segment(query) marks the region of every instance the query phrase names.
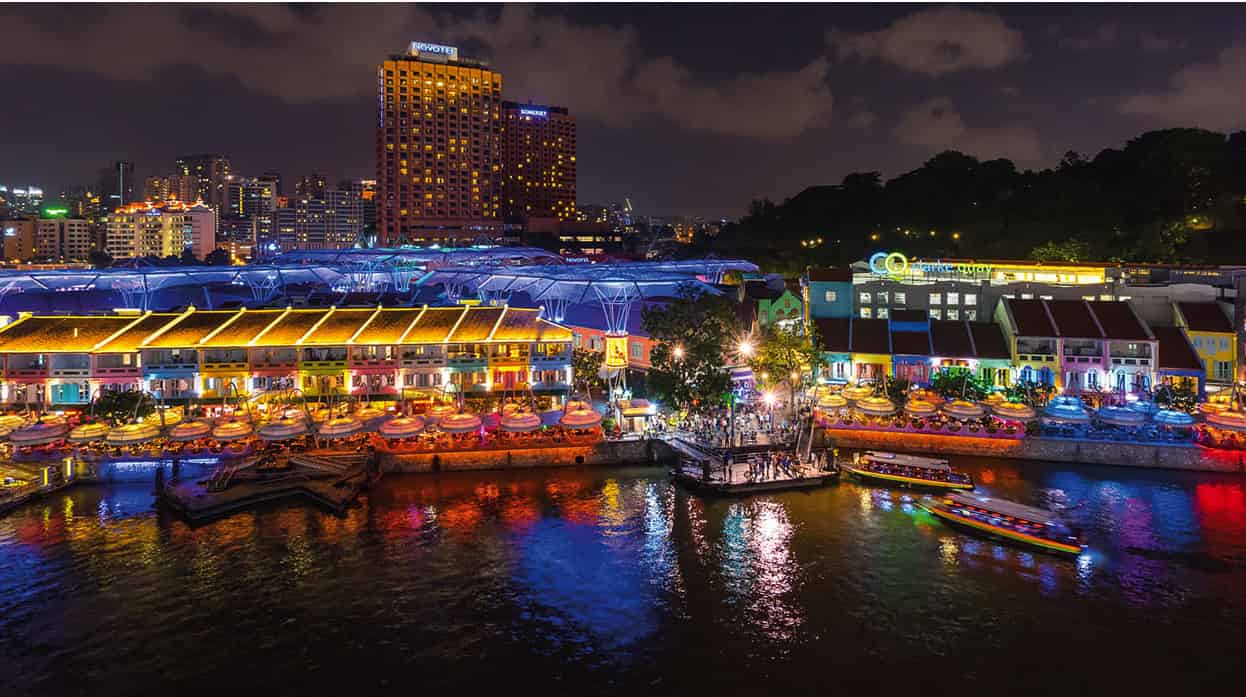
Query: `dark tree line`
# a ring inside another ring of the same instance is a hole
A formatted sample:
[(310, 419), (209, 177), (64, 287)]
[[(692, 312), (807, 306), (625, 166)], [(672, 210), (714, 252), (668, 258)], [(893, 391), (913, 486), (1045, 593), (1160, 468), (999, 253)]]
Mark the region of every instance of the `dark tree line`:
[(875, 251), (896, 250), (909, 256), (1198, 263), (1246, 262), (1246, 131), (1229, 135), (1198, 129), (1171, 129), (1144, 133), (1119, 149), (1107, 148), (1091, 159), (1070, 150), (1055, 169), (1019, 172), (1009, 159), (981, 161), (953, 150), (937, 154), (919, 168), (884, 182), (878, 172), (852, 173), (837, 185), (810, 187), (778, 205), (768, 200), (754, 201), (747, 215), (688, 252), (749, 257), (777, 271), (794, 271), (812, 263), (842, 263), (866, 258)]

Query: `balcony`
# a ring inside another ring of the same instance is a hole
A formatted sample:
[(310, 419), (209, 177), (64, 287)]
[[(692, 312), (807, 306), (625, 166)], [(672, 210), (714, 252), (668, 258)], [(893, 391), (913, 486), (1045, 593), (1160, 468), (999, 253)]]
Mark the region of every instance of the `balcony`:
[(249, 368), (247, 351), (242, 349), (230, 349), (228, 350), (205, 350), (202, 355), (204, 369), (245, 371)]
[(252, 368), (258, 370), (269, 370), (294, 371), (297, 367), (297, 351), (293, 349), (266, 349), (262, 350), (251, 350), (250, 359)]
[(149, 350), (143, 352), (141, 362), (146, 373), (175, 371), (184, 372), (195, 372), (198, 368), (198, 356), (197, 351), (191, 350), (176, 351), (162, 350)]
[(50, 374), (59, 377), (83, 377), (90, 375), (91, 365), (90, 356), (86, 354), (52, 354), (49, 361)]
[(48, 364), (45, 354), (12, 354), (7, 357), (7, 375), (11, 377), (37, 377), (46, 376), (48, 371)]

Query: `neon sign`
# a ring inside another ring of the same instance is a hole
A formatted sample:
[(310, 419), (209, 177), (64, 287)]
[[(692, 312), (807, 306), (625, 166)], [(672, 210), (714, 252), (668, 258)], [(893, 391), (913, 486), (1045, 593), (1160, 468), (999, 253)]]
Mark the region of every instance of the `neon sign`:
[(969, 262), (945, 262), (940, 259), (932, 261), (911, 261), (904, 255), (897, 252), (879, 252), (871, 256), (868, 263), (871, 271), (876, 274), (890, 277), (894, 280), (898, 280), (911, 270), (916, 270), (926, 275), (944, 274), (972, 275), (991, 274), (994, 265)]
[(451, 59), (457, 60), (458, 56), (458, 51), (457, 47), (429, 43), (417, 41), (412, 41), (410, 47), (411, 53), (418, 54), (426, 54), (441, 55)]
[(548, 118), (548, 110), (525, 108), (521, 108), (520, 111), (521, 116), (528, 116), (540, 118)]

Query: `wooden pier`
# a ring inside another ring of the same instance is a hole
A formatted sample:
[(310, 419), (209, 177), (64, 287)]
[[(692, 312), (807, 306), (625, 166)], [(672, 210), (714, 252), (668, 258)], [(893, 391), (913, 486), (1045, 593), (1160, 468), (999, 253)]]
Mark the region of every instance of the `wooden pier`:
[(679, 462), (671, 471), (673, 478), (679, 483), (700, 494), (719, 496), (738, 496), (822, 487), (838, 478), (839, 470), (835, 466), (825, 469), (814, 467), (810, 453), (806, 451), (807, 462), (793, 466), (789, 472), (772, 472), (762, 477), (751, 476), (750, 472), (756, 472), (756, 459), (769, 457), (771, 453), (784, 451), (772, 446), (757, 446), (736, 449), (728, 454), (718, 450), (683, 438), (675, 437), (667, 441), (679, 454)]
[(337, 514), (344, 512), (372, 480), (373, 464), (371, 455), (348, 452), (312, 452), (290, 456), (288, 466), (279, 472), (261, 473), (255, 471), (255, 461), (236, 466), (224, 464), (207, 477), (172, 480), (163, 486), (159, 502), (195, 523), (215, 519), (275, 501), (302, 498)]

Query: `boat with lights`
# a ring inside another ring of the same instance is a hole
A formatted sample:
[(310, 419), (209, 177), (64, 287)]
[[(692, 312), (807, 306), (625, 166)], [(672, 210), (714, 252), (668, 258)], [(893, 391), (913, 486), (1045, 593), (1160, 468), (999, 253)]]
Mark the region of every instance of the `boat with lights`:
[(1079, 555), (1085, 547), (1074, 532), (1055, 514), (1050, 511), (1006, 500), (992, 498), (972, 493), (952, 492), (937, 499), (918, 502), (921, 507), (947, 523), (978, 533), (1060, 554)]
[(844, 471), (861, 479), (892, 486), (921, 487), (948, 490), (967, 490), (975, 488), (972, 477), (967, 474), (953, 471), (947, 460), (877, 451), (867, 451), (851, 462), (841, 465)]

